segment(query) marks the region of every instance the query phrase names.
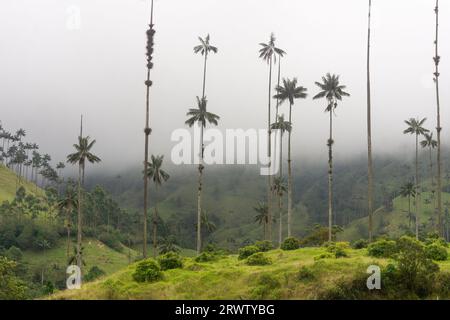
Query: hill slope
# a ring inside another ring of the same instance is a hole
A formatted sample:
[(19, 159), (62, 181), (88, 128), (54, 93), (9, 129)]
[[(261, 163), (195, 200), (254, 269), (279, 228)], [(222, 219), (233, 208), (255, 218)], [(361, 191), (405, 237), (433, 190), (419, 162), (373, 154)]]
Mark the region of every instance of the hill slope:
[(43, 191), (39, 188), (37, 188), (35, 184), (22, 180), (19, 185), (18, 182), (17, 175), (12, 171), (5, 167), (4, 165), (0, 164), (0, 204), (4, 201), (10, 201), (14, 199), (16, 192), (17, 186), (23, 186), (27, 192), (36, 195), (41, 195)]

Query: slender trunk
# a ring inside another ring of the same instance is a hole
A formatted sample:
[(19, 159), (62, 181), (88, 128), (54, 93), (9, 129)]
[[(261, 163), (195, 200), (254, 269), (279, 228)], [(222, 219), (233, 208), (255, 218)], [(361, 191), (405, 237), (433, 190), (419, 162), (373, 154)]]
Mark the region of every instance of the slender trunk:
[(72, 207), (70, 204), (67, 210), (67, 242), (66, 255), (68, 260), (70, 256), (70, 250), (71, 240), (70, 236), (71, 230), (71, 217)]
[(206, 51), (205, 55), (204, 64), (203, 81), (202, 94), (202, 98), (205, 98), (206, 88), (206, 81), (207, 65), (207, 58), (208, 54)]
[[(279, 56), (278, 69), (278, 75), (277, 84), (277, 88), (280, 87), (281, 75), (281, 56)], [(280, 102), (278, 98), (276, 100), (276, 109), (275, 122), (277, 125), (279, 121), (278, 116), (279, 118), (279, 104)], [(279, 176), (281, 179), (282, 175), (282, 149), (280, 148), (279, 168)], [(277, 140), (275, 140), (275, 144), (274, 149), (275, 151), (277, 148)], [(281, 142), (282, 144), (282, 139)]]
[(368, 150), (368, 204), (369, 226), (369, 242), (372, 242), (373, 236), (373, 173), (372, 150), (371, 123), (371, 95), (370, 72), (370, 50), (371, 28), (371, 0), (369, 0), (368, 28), (367, 56), (367, 128)]
[(329, 158), (328, 163), (329, 167), (328, 174), (328, 224), (329, 226), (328, 239), (331, 243), (332, 239), (332, 229), (333, 207), (333, 196), (332, 192), (333, 174), (332, 151), (332, 147), (333, 141), (332, 136), (332, 120), (333, 106), (334, 105), (330, 104), (330, 126), (329, 131), (330, 129), (330, 134), (328, 142), (329, 152)]
[(200, 138), (200, 158), (198, 170), (199, 171), (198, 182), (198, 198), (197, 225), (197, 253), (200, 254), (202, 246), (201, 231), (201, 224), (202, 202), (202, 178), (204, 166), (203, 165), (203, 156), (204, 152), (203, 137), (203, 124), (199, 124), (201, 125)]
[(272, 197), (271, 186), (272, 182), (270, 168), (271, 170), (271, 96), (272, 74), (272, 56), (269, 63), (269, 77), (268, 100), (268, 151), (269, 165), (268, 183), (267, 194), (268, 216), (269, 220), (268, 227), (268, 236), (270, 241), (274, 240), (272, 239), (272, 223), (273, 222), (272, 215)]
[(278, 196), (278, 201), (279, 219), (279, 246), (280, 248), (283, 240), (282, 233), (282, 194), (279, 193)]
[(439, 0), (436, 0), (435, 15), (436, 13), (436, 22), (435, 26), (436, 30), (435, 45), (435, 55), (434, 59), (435, 65), (435, 72), (434, 74), (435, 78), (436, 94), (437, 116), (437, 176), (437, 199), (438, 219), (438, 223), (439, 235), (443, 236), (442, 219), (442, 174), (441, 145), (441, 129), (442, 131), (440, 120), (440, 106), (439, 83), (439, 76), (440, 78), (439, 67), (440, 57), (438, 52), (439, 30)]
[(409, 226), (409, 230), (411, 230), (411, 195), (408, 195), (408, 210)]
[(415, 232), (417, 241), (419, 238), (419, 211), (420, 203), (421, 197), (420, 199), (419, 184), (418, 165), (418, 140), (419, 136), (420, 135), (416, 134), (416, 146), (415, 165), (415, 174), (416, 194), (416, 222), (415, 226), (416, 228)]
[(82, 174), (82, 166), (80, 163), (79, 168), (78, 189), (78, 208), (77, 229), (77, 253), (76, 257), (77, 265), (81, 270), (82, 264), (81, 250), (82, 244), (82, 194), (81, 196), (82, 190), (81, 180)]
[(291, 129), (288, 133), (288, 223), (287, 221), (288, 229), (288, 237), (291, 237), (292, 211), (292, 191), (293, 187), (292, 174), (292, 169), (291, 148), (291, 142), (292, 124), (291, 120), (292, 116), (292, 104), (290, 104), (289, 111), (289, 121), (291, 124)]

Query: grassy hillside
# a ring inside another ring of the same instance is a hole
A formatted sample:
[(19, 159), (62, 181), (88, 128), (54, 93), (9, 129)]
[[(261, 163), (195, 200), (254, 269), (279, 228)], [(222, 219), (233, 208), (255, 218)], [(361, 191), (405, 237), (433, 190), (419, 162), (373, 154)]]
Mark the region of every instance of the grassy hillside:
[(27, 193), (31, 193), (37, 195), (42, 194), (42, 190), (36, 187), (36, 185), (22, 180), (19, 185), (18, 182), (17, 177), (15, 173), (4, 166), (4, 165), (0, 164), (0, 204), (4, 201), (10, 201), (14, 199), (16, 192), (17, 186), (22, 186), (26, 189)]
[[(184, 258), (184, 268), (165, 271), (163, 280), (155, 283), (137, 283), (131, 278), (136, 265), (132, 265), (113, 275), (85, 285), (81, 290), (64, 291), (53, 295), (51, 299), (231, 299), (235, 300), (244, 299), (315, 299), (320, 298), (335, 287), (337, 283), (350, 278), (358, 274), (365, 274), (368, 266), (374, 264), (380, 266), (384, 266), (389, 262), (385, 259), (377, 259), (367, 256), (366, 249), (356, 250), (349, 250), (349, 258), (335, 258), (315, 260), (317, 256), (325, 252), (325, 248), (305, 248), (293, 251), (274, 250), (267, 253), (274, 263), (268, 266), (248, 266), (234, 255), (226, 256), (215, 262), (197, 263), (189, 258)], [(442, 271), (450, 271), (450, 262), (446, 261), (439, 264)], [(299, 271), (305, 265), (311, 273), (301, 275)]]

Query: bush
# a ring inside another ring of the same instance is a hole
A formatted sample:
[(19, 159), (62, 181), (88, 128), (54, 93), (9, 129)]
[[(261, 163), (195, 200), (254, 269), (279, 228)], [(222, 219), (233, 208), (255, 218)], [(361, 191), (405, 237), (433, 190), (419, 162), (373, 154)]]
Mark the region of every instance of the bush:
[(448, 257), (448, 253), (445, 247), (441, 245), (436, 242), (433, 242), (435, 243), (430, 244), (425, 247), (425, 251), (427, 258), (437, 261), (443, 261), (447, 260)]
[(336, 258), (347, 257), (348, 255), (346, 250), (350, 247), (348, 243), (346, 242), (332, 242), (326, 244), (326, 248), (327, 252), (331, 253)]
[(94, 267), (91, 267), (87, 274), (84, 276), (84, 280), (90, 282), (88, 281), (92, 281), (106, 274), (103, 270), (96, 266), (92, 266)]
[(162, 277), (162, 273), (160, 268), (158, 264), (152, 259), (146, 259), (138, 263), (136, 269), (132, 275), (133, 279), (138, 282), (153, 282), (161, 279)]
[(315, 262), (316, 261), (324, 259), (330, 259), (335, 258), (335, 255), (332, 254), (327, 252), (328, 253), (323, 253), (319, 255), (314, 257)]
[(181, 258), (178, 254), (173, 252), (170, 252), (158, 257), (158, 261), (162, 271), (166, 270), (181, 268), (183, 267), (182, 259)]
[(216, 255), (213, 254), (208, 252), (202, 252), (201, 254), (194, 258), (195, 262), (208, 262), (213, 261), (217, 259)]
[(281, 283), (273, 276), (268, 274), (264, 274), (259, 277), (257, 281), (257, 285), (252, 291), (252, 298), (257, 300), (264, 299), (279, 299), (278, 293), (278, 289), (281, 287)]
[(293, 237), (289, 237), (284, 240), (281, 245), (281, 249), (287, 251), (300, 249), (300, 241), (297, 239)]
[(272, 262), (270, 258), (264, 255), (265, 254), (261, 252), (257, 252), (259, 253), (256, 253), (247, 258), (247, 265), (253, 266), (257, 266), (268, 265), (272, 264)]
[(255, 244), (256, 248), (257, 246), (261, 252), (265, 252), (269, 251), (273, 249), (273, 245), (271, 241), (265, 240), (263, 241), (257, 241)]
[(316, 277), (315, 276), (313, 272), (310, 267), (304, 266), (299, 270), (298, 276), (298, 280), (303, 281), (310, 281), (315, 280)]
[(396, 243), (395, 241), (382, 239), (368, 245), (368, 252), (369, 256), (381, 258), (389, 258), (393, 256), (396, 252)]
[(361, 239), (359, 240), (357, 240), (353, 242), (351, 246), (352, 246), (352, 248), (357, 250), (365, 248), (367, 248), (368, 244), (369, 244), (367, 240)]
[(22, 251), (18, 248), (14, 246), (13, 246), (6, 250), (4, 254), (8, 259), (18, 262), (21, 261), (23, 255)]
[(251, 245), (252, 246), (247, 246), (239, 249), (238, 254), (238, 259), (241, 260), (247, 258), (252, 255), (261, 251), (257, 246)]

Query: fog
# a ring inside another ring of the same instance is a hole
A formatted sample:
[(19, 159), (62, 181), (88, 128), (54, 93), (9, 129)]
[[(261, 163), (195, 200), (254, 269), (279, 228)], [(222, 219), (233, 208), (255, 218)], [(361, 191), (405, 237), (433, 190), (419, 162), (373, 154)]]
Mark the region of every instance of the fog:
[[(287, 55), (282, 62), (282, 77), (298, 77), (300, 84), (308, 88), (309, 99), (297, 101), (293, 109), (293, 149), (296, 155), (313, 159), (326, 159), (327, 148), (328, 122), (324, 101), (313, 101), (312, 96), (319, 91), (314, 84), (327, 72), (339, 74), (351, 96), (338, 105), (334, 124), (336, 161), (366, 153), (366, 73), (367, 1), (355, 0), (227, 0), (155, 0), (155, 48), (150, 121), (153, 132), (150, 139), (150, 153), (169, 155), (174, 142), (169, 141), (172, 130), (185, 127), (187, 109), (195, 105), (195, 96), (201, 95), (203, 58), (193, 53), (193, 47), (198, 44), (198, 36), (211, 35), (211, 43), (219, 48), (219, 53), (209, 57), (206, 90), (209, 110), (221, 116), (218, 129), (237, 128), (266, 128), (268, 65), (258, 58), (259, 42), (268, 42), (271, 31), (275, 33), (277, 46), (285, 50)], [(136, 0), (3, 0), (0, 5), (0, 120), (9, 131), (24, 128), (27, 132), (27, 140), (35, 142), (56, 161), (64, 160), (75, 142), (79, 129), (80, 113), (85, 116), (85, 133), (96, 139), (95, 153), (103, 159), (103, 168), (124, 168), (141, 164), (143, 159), (145, 111), (145, 33), (149, 19), (150, 1)], [(409, 156), (413, 149), (414, 139), (401, 133), (405, 128), (403, 121), (411, 117), (428, 117), (427, 128), (435, 128), (435, 96), (433, 80), (434, 30), (434, 0), (374, 0), (372, 18), (372, 87), (374, 155), (400, 152)], [(447, 143), (450, 65), (450, 1), (441, 1), (441, 98), (442, 102), (443, 142)], [(288, 114), (288, 105), (283, 105), (280, 112)]]

